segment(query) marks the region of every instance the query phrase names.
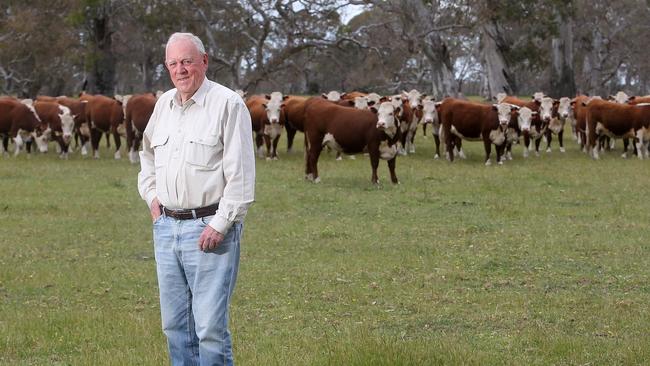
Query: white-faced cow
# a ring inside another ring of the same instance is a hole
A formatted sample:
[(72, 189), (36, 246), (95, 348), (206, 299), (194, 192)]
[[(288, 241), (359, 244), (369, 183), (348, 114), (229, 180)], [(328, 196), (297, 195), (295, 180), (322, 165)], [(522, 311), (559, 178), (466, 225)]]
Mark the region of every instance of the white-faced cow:
[(547, 144), (546, 151), (548, 153), (552, 152), (551, 147), (552, 137), (554, 133), (558, 136), (558, 140), (560, 147), (560, 152), (564, 153), (565, 151), (563, 144), (563, 135), (565, 119), (560, 117), (559, 112), (559, 107), (560, 101), (549, 97), (543, 97), (541, 103), (539, 113), (542, 120), (547, 126), (545, 134)]
[(251, 115), (251, 120), (254, 133), (258, 156), (263, 157), (262, 144), (266, 144), (266, 158), (270, 160), (277, 160), (277, 145), (282, 131), (284, 127), (283, 104), (284, 97), (270, 99), (271, 96), (256, 95), (258, 96), (252, 96), (245, 102)]
[(610, 101), (617, 102), (615, 103), (623, 104), (627, 103), (630, 99), (629, 95), (622, 91), (618, 91), (615, 95), (610, 95), (609, 97)]
[(60, 104), (55, 101), (41, 101), (37, 100), (34, 104), (34, 107), (41, 120), (43, 125), (47, 125), (46, 132), (40, 137), (36, 139), (37, 143), (41, 138), (43, 142), (38, 145), (46, 147), (40, 152), (47, 152), (47, 143), (50, 139), (56, 141), (60, 149), (61, 153), (60, 158), (68, 159), (69, 147), (74, 129), (74, 119), (69, 108)]
[[(539, 156), (539, 147), (541, 139), (545, 132), (548, 124), (544, 122), (540, 115), (541, 98), (543, 98), (543, 93), (539, 92), (534, 94), (534, 98), (530, 101), (525, 101), (513, 96), (508, 96), (503, 99), (501, 103), (513, 104), (513, 105), (521, 107), (528, 107), (531, 111), (539, 113), (535, 113), (531, 122), (531, 127), (529, 133), (523, 133), (524, 137), (524, 150), (534, 150), (537, 156)], [(524, 157), (528, 157), (528, 152), (524, 151)]]
[[(513, 105), (509, 105), (513, 108), (513, 112), (510, 124), (508, 125), (506, 147), (504, 157), (509, 160), (513, 160), (512, 153), (512, 144), (519, 144), (519, 138), (523, 135), (525, 140), (530, 133), (533, 119), (536, 118), (538, 112), (533, 111), (527, 107), (520, 107)], [(528, 156), (528, 149), (523, 148), (523, 154), (524, 158)]]
[(0, 134), (2, 141), (3, 154), (8, 153), (8, 145), (9, 139), (13, 139), (15, 146), (15, 150), (14, 155), (18, 155), (24, 143), (27, 143), (27, 152), (31, 154), (31, 146), (34, 136), (40, 137), (46, 128), (41, 122), (32, 104), (31, 100), (22, 101), (11, 97), (0, 97)]
[(395, 166), (397, 151), (397, 143), (400, 137), (399, 120), (394, 106), (389, 102), (383, 102), (377, 108), (373, 106), (368, 110), (361, 110), (340, 106), (334, 103), (328, 102), (321, 98), (316, 97), (308, 100), (305, 105), (305, 132), (307, 143), (306, 165), (305, 174), (306, 179), (316, 182), (320, 181), (317, 166), (319, 156), (324, 146), (329, 146), (334, 150), (349, 154), (369, 153), (372, 171), (371, 182), (378, 184), (377, 170), (380, 159), (387, 160), (392, 182), (397, 184), (398, 180), (395, 171)]
[(321, 94), (322, 98), (334, 102), (336, 102), (340, 100), (345, 97), (346, 93), (341, 93), (337, 91), (330, 91), (330, 92), (326, 94), (324, 93)]
[[(631, 105), (623, 104), (602, 100), (593, 99), (584, 103), (587, 107), (586, 127), (587, 133), (587, 145), (594, 159), (599, 159), (599, 148), (596, 143), (597, 136), (604, 135), (614, 138), (629, 138), (636, 139), (636, 148), (639, 159), (643, 159), (645, 154), (647, 158), (647, 143), (650, 138), (650, 104)], [(623, 157), (627, 156), (625, 151)]]
[(492, 143), (496, 146), (497, 155), (496, 160), (498, 164), (503, 164), (501, 156), (504, 151), (508, 126), (512, 117), (512, 112), (517, 108), (508, 104), (486, 105), (447, 97), (440, 106), (439, 115), (442, 124), (443, 134), (446, 143), (448, 159), (453, 162), (454, 135), (462, 139), (470, 141), (483, 141), (485, 150), (485, 165), (491, 165), (490, 156)]
[(402, 131), (405, 136), (403, 138), (405, 142), (405, 150), (409, 153), (415, 153), (415, 143), (414, 145), (416, 131), (418, 126), (422, 120), (422, 98), (427, 96), (414, 89), (408, 92), (402, 90), (402, 100), (406, 101), (412, 112), (411, 115), (410, 121), (406, 121), (408, 125)]

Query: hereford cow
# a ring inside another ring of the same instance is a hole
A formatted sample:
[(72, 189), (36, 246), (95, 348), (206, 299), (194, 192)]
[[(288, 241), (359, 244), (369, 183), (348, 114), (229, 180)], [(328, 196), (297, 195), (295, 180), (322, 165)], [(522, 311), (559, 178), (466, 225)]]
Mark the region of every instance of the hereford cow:
[[(534, 112), (527, 107), (520, 107), (511, 105), (515, 110), (512, 115), (511, 120), (508, 126), (505, 151), (503, 158), (510, 160), (512, 160), (512, 144), (518, 144), (521, 136), (529, 136), (533, 119), (535, 119), (538, 112)], [(523, 149), (523, 156), (528, 157), (528, 149)]]
[(412, 111), (411, 119), (408, 123), (408, 127), (403, 129), (405, 146), (405, 150), (409, 153), (415, 153), (415, 144), (414, 144), (417, 127), (421, 123), (423, 115), (422, 108), (423, 110), (422, 99), (427, 96), (414, 89), (408, 92), (402, 90), (402, 100), (407, 101), (408, 105)]
[(74, 119), (74, 135), (76, 146), (77, 147), (81, 146), (81, 152), (82, 156), (88, 155), (88, 147), (91, 137), (89, 124), (86, 120), (86, 109), (87, 101), (83, 101), (78, 99), (61, 96), (57, 98), (57, 102), (62, 105), (67, 107), (70, 109)]
[(155, 104), (157, 99), (155, 95), (151, 93), (137, 94), (130, 97), (125, 112), (125, 123), (127, 148), (129, 152), (129, 159), (131, 163), (139, 163), (139, 156), (138, 152), (144, 131), (153, 112)]
[(625, 92), (621, 91), (620, 91), (615, 94), (616, 95), (611, 95), (609, 96), (609, 100), (620, 104), (626, 104), (630, 100), (630, 96), (628, 96)]
[(470, 102), (452, 98), (446, 98), (440, 106), (439, 115), (442, 125), (443, 134), (447, 147), (447, 157), (453, 162), (454, 136), (470, 141), (483, 141), (486, 155), (485, 160), (485, 165), (491, 165), (490, 156), (492, 143), (496, 146), (497, 155), (496, 160), (498, 164), (503, 164), (501, 156), (505, 147), (507, 130), (511, 120), (513, 111), (518, 108), (508, 104), (489, 105)]
[[(560, 101), (549, 97), (544, 97), (542, 100), (539, 112), (543, 121), (547, 124), (547, 128), (545, 132), (546, 144), (547, 142), (546, 151), (548, 153), (552, 152), (551, 145), (553, 133), (558, 136), (558, 142), (560, 146), (560, 152), (564, 153), (565, 149), (563, 145), (563, 137), (564, 125), (566, 121), (566, 117), (561, 119), (559, 112)], [(567, 97), (565, 103), (570, 106)]]
[(92, 95), (82, 92), (80, 96), (80, 100), (87, 101), (86, 111), (86, 119), (90, 124), (91, 143), (94, 158), (99, 159), (99, 143), (103, 133), (109, 132), (113, 135), (115, 142), (115, 148), (114, 159), (121, 159), (120, 151), (121, 143), (120, 135), (118, 129), (124, 119), (124, 115), (122, 106), (120, 102), (112, 98), (101, 95)]
[[(541, 98), (543, 98), (543, 93), (539, 92), (534, 94), (533, 99), (527, 102), (516, 97), (512, 96), (506, 96), (501, 103), (506, 103), (521, 107), (526, 107), (534, 112), (538, 112), (533, 117), (529, 133), (523, 132), (524, 142), (524, 157), (528, 156), (528, 150), (535, 150), (536, 155), (539, 156), (539, 147), (542, 137), (545, 133), (547, 125), (540, 116), (539, 112), (541, 105)], [(532, 143), (530, 142), (534, 142), (534, 148)]]
[[(582, 103), (587, 106), (586, 128), (587, 134), (587, 145), (594, 159), (599, 159), (598, 147), (596, 143), (597, 136), (602, 135), (610, 136), (612, 138), (629, 138), (636, 139), (636, 148), (639, 159), (643, 159), (644, 155), (647, 157), (647, 143), (650, 138), (650, 104), (630, 105), (595, 99)], [(627, 157), (627, 151), (626, 150), (621, 157)]]
[(571, 99), (567, 97), (563, 97), (559, 100), (557, 112), (563, 126), (567, 124), (571, 125), (573, 139), (577, 141), (578, 136), (577, 135), (575, 115), (574, 113), (573, 106), (571, 103)]
[[(22, 101), (11, 97), (0, 97), (0, 136), (2, 136), (2, 142), (3, 154), (8, 153), (8, 147), (9, 139), (13, 139), (15, 146), (14, 156), (18, 155), (24, 143), (27, 143), (27, 152), (31, 154), (31, 146), (34, 136), (40, 137), (45, 130), (45, 126), (43, 126), (33, 106), (32, 100), (26, 100)], [(39, 146), (40, 150), (44, 147)]]
[(330, 91), (330, 92), (326, 94), (324, 93), (321, 94), (322, 98), (334, 102), (336, 102), (342, 99), (346, 96), (346, 93), (341, 93), (337, 91)]
[[(435, 148), (435, 152), (434, 159), (439, 159), (440, 155), (440, 133), (441, 129), (440, 120), (438, 116), (438, 110), (441, 102), (436, 102), (433, 100), (427, 99), (422, 102), (421, 113), (422, 111), (422, 120), (423, 130), (425, 133), (425, 126), (431, 123), (432, 129), (432, 134), (434, 138)], [(461, 142), (457, 140), (455, 143), (455, 146), (460, 146)]]
[(284, 124), (284, 118), (282, 110), (284, 106), (282, 100), (285, 98), (277, 98), (269, 99), (272, 97), (259, 95), (257, 96), (252, 96), (245, 102), (251, 115), (252, 127), (255, 134), (255, 139), (258, 152), (258, 156), (262, 157), (262, 144), (265, 143), (266, 147), (266, 158), (270, 160), (277, 160), (277, 146)]
[(37, 100), (34, 104), (34, 107), (43, 124), (47, 126), (46, 133), (43, 134), (45, 148), (47, 145), (47, 141), (51, 139), (57, 142), (61, 153), (60, 158), (68, 159), (69, 147), (74, 129), (74, 119), (69, 108), (60, 104), (55, 101), (41, 101)]
[(367, 151), (370, 157), (372, 172), (371, 182), (378, 185), (377, 169), (380, 159), (387, 160), (392, 182), (397, 184), (398, 180), (395, 171), (395, 167), (397, 151), (397, 143), (400, 137), (399, 120), (394, 106), (389, 102), (382, 102), (377, 108), (373, 106), (368, 110), (361, 110), (340, 106), (317, 97), (308, 100), (305, 104), (305, 121), (304, 129), (307, 142), (306, 167), (305, 171), (306, 179), (316, 182), (320, 181), (317, 166), (319, 156), (324, 146), (330, 146), (333, 150), (340, 151), (346, 154), (359, 154)]

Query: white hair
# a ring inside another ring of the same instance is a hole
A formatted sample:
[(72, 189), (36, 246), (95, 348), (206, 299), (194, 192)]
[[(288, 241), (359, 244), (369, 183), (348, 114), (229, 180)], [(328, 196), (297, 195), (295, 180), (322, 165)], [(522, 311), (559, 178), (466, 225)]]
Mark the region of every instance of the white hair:
[(203, 42), (195, 35), (191, 33), (186, 33), (176, 32), (171, 35), (167, 42), (166, 47), (166, 51), (171, 44), (182, 39), (191, 41), (197, 49), (201, 54), (206, 54), (205, 48)]

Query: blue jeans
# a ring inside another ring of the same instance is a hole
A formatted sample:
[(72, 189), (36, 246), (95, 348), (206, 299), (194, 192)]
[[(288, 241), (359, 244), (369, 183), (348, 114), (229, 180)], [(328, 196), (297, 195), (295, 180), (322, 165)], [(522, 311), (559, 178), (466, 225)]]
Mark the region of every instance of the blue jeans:
[(154, 222), (153, 233), (160, 298), (162, 327), (168, 341), (169, 353), (172, 365), (233, 365), (231, 337), (228, 327), (228, 310), (238, 271), (240, 253), (241, 223), (235, 223), (217, 248), (211, 252), (202, 252), (198, 246), (198, 238), (212, 217), (207, 217), (190, 220), (179, 220), (163, 215)]

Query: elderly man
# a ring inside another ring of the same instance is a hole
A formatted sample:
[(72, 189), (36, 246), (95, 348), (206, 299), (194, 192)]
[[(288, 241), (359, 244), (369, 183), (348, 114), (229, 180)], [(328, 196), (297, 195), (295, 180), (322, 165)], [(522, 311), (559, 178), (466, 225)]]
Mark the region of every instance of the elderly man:
[(170, 358), (173, 365), (233, 365), (230, 331), (228, 327), (230, 299), (237, 279), (243, 219), (254, 199), (255, 167), (250, 115), (241, 97), (231, 90), (206, 78), (208, 56), (200, 39), (191, 33), (174, 33), (167, 42), (165, 64), (175, 88), (166, 92), (159, 98), (144, 134), (138, 185), (140, 195), (148, 204), (153, 222), (153, 236), (160, 296), (162, 327), (168, 341)]

